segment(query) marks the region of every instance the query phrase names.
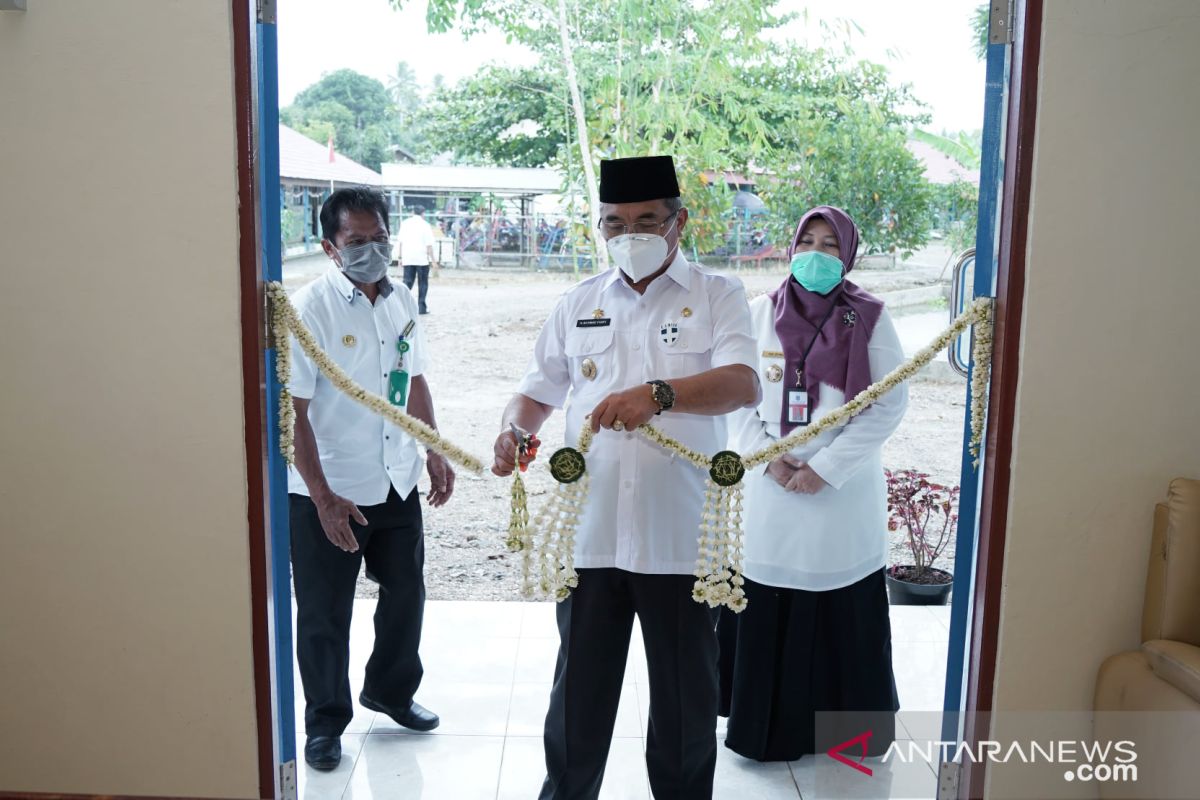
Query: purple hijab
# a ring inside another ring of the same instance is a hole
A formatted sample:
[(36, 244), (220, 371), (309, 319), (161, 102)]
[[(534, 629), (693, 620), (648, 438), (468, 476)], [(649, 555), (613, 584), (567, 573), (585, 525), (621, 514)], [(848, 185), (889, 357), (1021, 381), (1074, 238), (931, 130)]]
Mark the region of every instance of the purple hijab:
[[(871, 385), (868, 346), (873, 330), (883, 310), (882, 301), (846, 279), (828, 295), (823, 296), (803, 288), (790, 273), (785, 282), (770, 294), (775, 310), (775, 329), (781, 342), (785, 360), (783, 392), (791, 391), (796, 385), (796, 372), (806, 348), (812, 343), (804, 369), (805, 384), (809, 395), (810, 415), (817, 405), (819, 384), (823, 383), (841, 390), (849, 400)], [(805, 213), (797, 225), (788, 253), (791, 259), (808, 222), (818, 217), (826, 221), (835, 232), (846, 273), (851, 272), (860, 242), (856, 224), (844, 210), (829, 206), (818, 206)], [(786, 437), (797, 425), (788, 422), (788, 402), (783, 402), (781, 414), (781, 433)], [(829, 311), (831, 302), (835, 307), (818, 335), (818, 327)]]

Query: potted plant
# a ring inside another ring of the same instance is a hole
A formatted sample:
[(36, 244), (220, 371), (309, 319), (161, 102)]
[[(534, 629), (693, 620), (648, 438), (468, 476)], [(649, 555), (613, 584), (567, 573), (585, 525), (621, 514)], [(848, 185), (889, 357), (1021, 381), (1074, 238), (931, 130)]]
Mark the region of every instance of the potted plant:
[(951, 573), (933, 566), (950, 541), (958, 519), (957, 507), (960, 490), (959, 486), (949, 487), (931, 482), (928, 475), (915, 470), (885, 471), (888, 490), (889, 531), (903, 531), (914, 563), (889, 566), (886, 576), (890, 602), (897, 605), (944, 605), (949, 599), (953, 578)]

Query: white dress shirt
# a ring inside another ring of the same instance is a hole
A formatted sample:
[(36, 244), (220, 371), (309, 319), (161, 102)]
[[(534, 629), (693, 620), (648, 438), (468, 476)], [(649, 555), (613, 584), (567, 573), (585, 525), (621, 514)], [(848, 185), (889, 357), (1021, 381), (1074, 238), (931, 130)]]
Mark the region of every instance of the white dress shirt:
[(403, 220), (398, 229), (397, 237), (399, 252), (399, 261), (401, 266), (408, 265), (422, 266), (430, 264), (428, 248), (434, 247), (435, 239), (432, 226), (421, 217), (413, 215)]
[[(886, 487), (881, 459), (882, 445), (899, 425), (907, 406), (908, 387), (902, 384), (842, 427), (833, 429), (791, 452), (792, 456), (808, 465), (830, 485), (813, 495), (788, 492), (758, 466), (746, 475), (744, 563), (745, 575), (756, 582), (782, 588), (822, 591), (845, 587), (885, 566), (888, 550)], [(735, 412), (731, 425), (731, 448), (746, 456), (779, 440), (781, 433), (780, 420), (786, 391), (795, 387), (784, 378), (771, 383), (767, 376), (785, 369), (781, 343), (775, 331), (775, 308), (769, 296), (759, 296), (749, 305), (757, 343), (757, 361), (763, 396), (758, 407)], [(869, 366), (873, 383), (904, 362), (903, 351), (889, 314), (884, 309), (869, 340)], [(842, 391), (822, 383), (810, 418), (815, 421), (847, 401)], [(843, 324), (837, 314), (826, 324)]]
[[(384, 503), (392, 486), (403, 499), (415, 488), (423, 463), (415, 439), (336, 389), (306, 356), (293, 338), (290, 389), (295, 398), (310, 399), (309, 418), (314, 433), (321, 465), (331, 490), (362, 507)], [(404, 370), (409, 373), (409, 398), (412, 379), (426, 371), (428, 355), (423, 328), (418, 322), (417, 306), (410, 292), (393, 290), (387, 281), (373, 305), (334, 265), (325, 274), (299, 290), (292, 300), (306, 326), (312, 331), (318, 345), (359, 385), (382, 396), (388, 396), (388, 374), (398, 366), (398, 340), (410, 321), (416, 324), (406, 340), (411, 348), (404, 355)], [(289, 492), (308, 496), (309, 490), (297, 469), (289, 469)]]
[[(757, 367), (745, 293), (740, 281), (700, 270), (678, 254), (666, 273), (653, 281), (642, 296), (631, 288), (616, 268), (584, 280), (566, 293), (543, 326), (533, 359), (518, 392), (542, 403), (566, 410), (566, 442), (575, 447), (585, 418), (605, 396), (658, 378), (668, 381), (735, 364)], [(582, 568), (614, 567), (647, 574), (690, 574), (695, 568), (706, 473), (635, 433), (600, 430), (586, 458), (591, 488), (576, 539), (575, 566)], [(650, 423), (699, 452), (712, 454), (724, 448), (727, 436), (724, 418), (666, 411)], [(594, 366), (594, 378), (585, 377), (585, 365)]]

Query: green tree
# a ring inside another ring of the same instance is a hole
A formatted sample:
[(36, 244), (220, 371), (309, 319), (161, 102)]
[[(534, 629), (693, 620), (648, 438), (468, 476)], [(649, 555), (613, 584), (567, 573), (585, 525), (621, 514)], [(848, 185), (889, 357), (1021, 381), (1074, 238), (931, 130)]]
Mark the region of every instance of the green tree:
[[(414, 71), (406, 62), (401, 61), (393, 74), (389, 78), (387, 87), (392, 103), (393, 114), (389, 127), (395, 144), (416, 155), (433, 155), (427, 129), (428, 116), (423, 95)], [(435, 77), (435, 87), (439, 84)]]
[(332, 132), (337, 150), (371, 169), (378, 170), (383, 162), (391, 159), (390, 146), (399, 139), (399, 124), (392, 99), (381, 82), (348, 69), (342, 69), (324, 76), (321, 80), (299, 93), (293, 104), (281, 111), (281, 121), (323, 144)]
[(422, 99), (415, 73), (405, 61), (400, 61), (393, 75), (389, 77), (387, 89), (396, 112), (397, 119), (403, 124), (410, 124), (420, 109)]
[[(769, 35), (789, 18), (776, 13), (774, 0), (665, 0), (649, 5), (637, 0), (603, 0), (572, 6), (514, 5), (496, 0), (430, 0), (429, 23), (436, 31), (458, 23), (464, 32), (497, 27), (541, 57), (535, 68), (490, 67), (435, 97), (432, 128), (464, 159), (484, 163), (532, 165), (553, 163), (567, 170), (569, 186), (593, 197), (592, 158), (669, 153), (676, 158), (684, 199), (693, 213), (690, 238), (702, 251), (724, 242), (729, 198), (722, 180), (711, 184), (705, 177), (712, 169), (763, 173), (771, 207), (793, 221), (801, 204), (840, 203), (864, 218), (864, 243), (875, 249), (916, 247), (928, 230), (928, 189), (917, 163), (904, 146), (906, 126), (928, 121), (907, 87), (892, 85), (884, 68), (777, 42)], [(817, 164), (833, 176), (817, 176)]]
[(332, 136), (338, 149), (347, 152), (345, 148), (353, 138), (356, 127), (353, 113), (344, 106), (334, 101), (324, 101), (307, 107), (293, 105), (281, 110), (281, 121), (290, 127), (323, 144)]
[[(443, 143), (459, 163), (527, 167), (547, 166), (554, 163), (567, 143), (566, 133), (571, 126), (570, 103), (559, 81), (535, 68), (486, 66), (474, 75), (451, 88), (435, 93), (424, 121), (426, 135), (433, 141)], [(505, 98), (505, 102), (497, 102), (497, 98)]]
[(934, 204), (939, 217), (938, 226), (942, 231), (951, 250), (956, 253), (974, 245), (976, 233), (978, 213), (978, 187), (966, 180), (958, 180), (953, 183), (934, 187)]
[(985, 2), (977, 6), (972, 12), (971, 23), (973, 34), (973, 48), (978, 59), (982, 60), (986, 58), (990, 35), (990, 4)]
[[(974, 242), (978, 205), (978, 187), (969, 181), (959, 179), (950, 184), (934, 187), (933, 200), (937, 227), (943, 232), (951, 249), (957, 252), (971, 246)], [(935, 134), (918, 129), (910, 133), (913, 139), (930, 145), (962, 166), (966, 170), (977, 173), (980, 169), (982, 152), (982, 131), (949, 133)]]
[(295, 105), (301, 108), (313, 107), (328, 102), (334, 102), (349, 110), (353, 116), (355, 127), (363, 129), (373, 124), (387, 123), (392, 114), (393, 103), (384, 85), (379, 81), (349, 69), (341, 69), (323, 76), (318, 82), (299, 93), (295, 100)]
[(952, 134), (948, 133), (936, 134), (920, 129), (916, 129), (911, 132), (911, 137), (915, 140), (928, 144), (969, 170), (978, 170), (981, 164), (982, 132), (978, 130), (973, 132), (960, 131)]
[(793, 233), (792, 224), (808, 209), (822, 203), (844, 208), (858, 222), (864, 253), (896, 251), (908, 253), (925, 243), (932, 225), (932, 188), (924, 176), (923, 165), (905, 148), (906, 134), (901, 128), (878, 124), (878, 116), (867, 103), (851, 103), (838, 120), (818, 120), (804, 127), (799, 137), (803, 143), (792, 166), (761, 177), (762, 195), (772, 211), (771, 240), (785, 244)]

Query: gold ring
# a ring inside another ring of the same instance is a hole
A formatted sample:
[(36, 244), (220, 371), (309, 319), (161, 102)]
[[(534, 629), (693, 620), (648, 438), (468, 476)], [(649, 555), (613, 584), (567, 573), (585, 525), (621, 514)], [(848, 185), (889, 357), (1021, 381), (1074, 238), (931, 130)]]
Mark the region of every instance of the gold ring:
[(619, 420), (615, 420), (611, 428), (616, 431), (623, 431), (625, 427), (623, 421)]

